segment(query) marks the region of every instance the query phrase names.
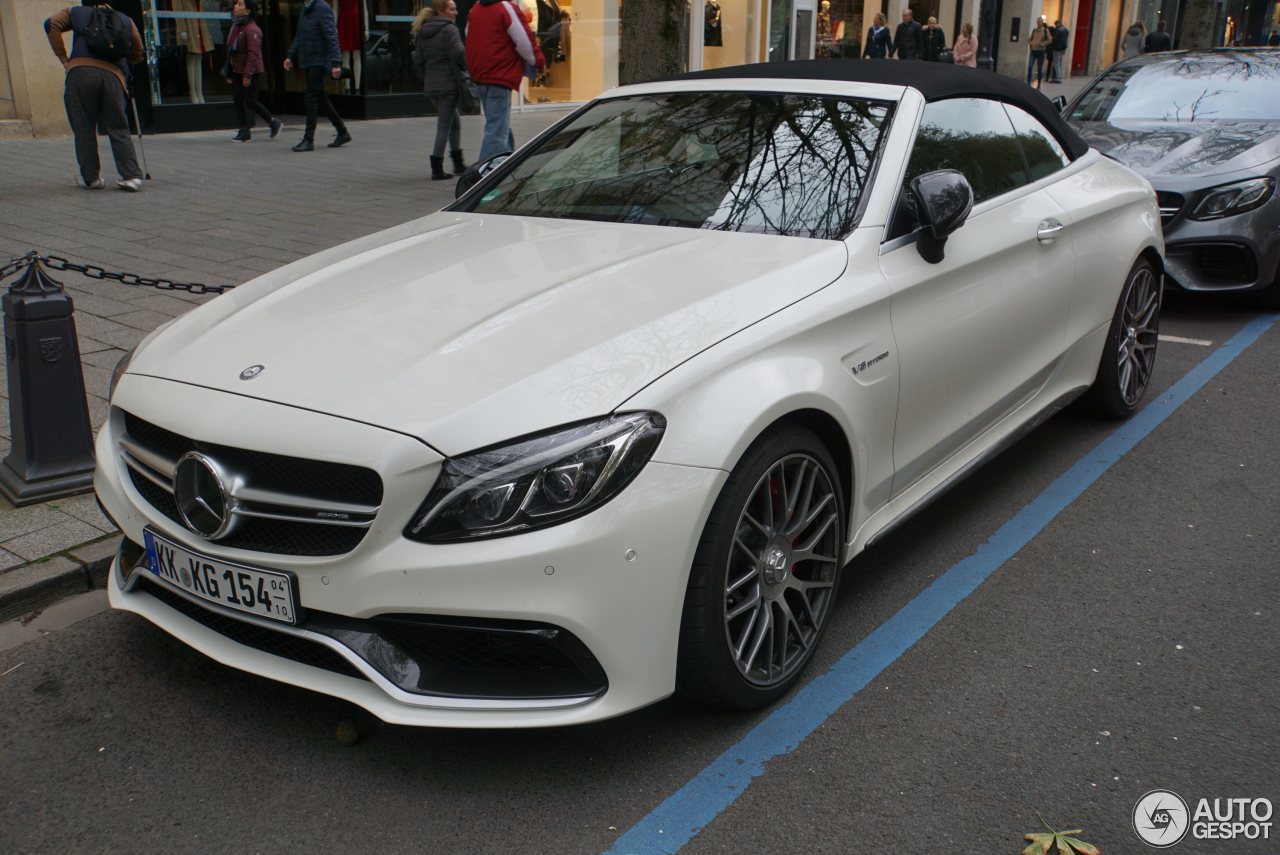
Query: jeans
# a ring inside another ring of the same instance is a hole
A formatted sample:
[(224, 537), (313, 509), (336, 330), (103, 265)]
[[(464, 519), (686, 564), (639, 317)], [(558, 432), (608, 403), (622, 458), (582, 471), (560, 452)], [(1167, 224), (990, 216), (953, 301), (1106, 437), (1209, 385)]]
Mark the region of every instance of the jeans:
[(70, 69), (66, 75), (64, 103), (69, 123), (74, 133), (76, 155), (82, 178), (89, 184), (101, 177), (97, 135), (100, 127), (109, 138), (117, 171), (121, 179), (143, 178), (143, 174), (138, 165), (130, 137), (126, 109), (127, 97), (118, 77), (112, 72), (96, 67), (81, 66)]
[(485, 117), (484, 132), (480, 151), (477, 156), (477, 160), (483, 160), (493, 155), (514, 150), (515, 146), (513, 134), (510, 127), (510, 107), (512, 90), (500, 85), (476, 84)]
[(331, 78), (330, 68), (325, 67), (310, 67), (305, 69), (306, 79), (306, 88), (304, 98), (304, 103), (306, 114), (306, 123), (303, 138), (313, 141), (317, 125), (319, 112), (323, 111), (338, 133), (346, 133), (346, 127), (336, 109), (328, 99), (324, 89), (326, 80)]
[(436, 128), (436, 133), (432, 155), (436, 157), (444, 157), (447, 143), (452, 151), (461, 151), (460, 132), (461, 117), (457, 109), (458, 98), (456, 94), (449, 95), (436, 96), (435, 100), (439, 112)]
[(1065, 50), (1054, 50), (1052, 53), (1052, 70), (1050, 76), (1051, 82), (1061, 82), (1063, 78), (1063, 69)]
[(1046, 50), (1031, 50), (1028, 65), (1027, 84), (1031, 85), (1033, 77), (1033, 66), (1035, 70), (1034, 76), (1038, 83), (1043, 77), (1043, 69)]
[(248, 113), (251, 111), (259, 116), (269, 125), (274, 119), (269, 110), (259, 103), (257, 95), (261, 73), (252, 74), (250, 85), (246, 87), (243, 83), (243, 75), (232, 75), (233, 98), (240, 129), (249, 130), (252, 125), (252, 120)]

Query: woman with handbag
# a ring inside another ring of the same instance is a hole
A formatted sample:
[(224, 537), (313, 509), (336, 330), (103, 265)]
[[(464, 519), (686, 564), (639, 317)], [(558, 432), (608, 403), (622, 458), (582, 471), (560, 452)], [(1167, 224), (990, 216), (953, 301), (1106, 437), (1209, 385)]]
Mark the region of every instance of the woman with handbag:
[(920, 58), (924, 60), (937, 62), (942, 61), (951, 62), (953, 58), (949, 55), (944, 59), (942, 55), (947, 49), (945, 35), (939, 26), (936, 17), (929, 17), (921, 35), (922, 47)]
[(444, 170), (445, 146), (449, 145), (454, 175), (460, 175), (466, 169), (460, 139), (461, 115), (459, 111), (460, 101), (466, 102), (464, 87), (471, 85), (466, 70), (465, 48), (455, 21), (459, 12), (454, 0), (433, 0), (431, 7), (420, 12), (411, 29), (416, 35), (415, 62), (423, 71), (423, 93), (435, 99), (438, 111), (435, 141), (431, 158), (431, 180), (444, 180), (450, 177)]

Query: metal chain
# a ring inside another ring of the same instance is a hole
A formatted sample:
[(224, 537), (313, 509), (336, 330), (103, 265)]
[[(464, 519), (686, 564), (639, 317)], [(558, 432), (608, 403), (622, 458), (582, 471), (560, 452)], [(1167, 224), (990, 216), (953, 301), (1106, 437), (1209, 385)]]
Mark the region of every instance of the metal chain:
[(234, 285), (206, 285), (201, 283), (177, 282), (168, 279), (142, 277), (135, 274), (108, 271), (98, 265), (85, 265), (77, 264), (58, 256), (43, 256), (33, 251), (26, 255), (13, 260), (0, 268), (0, 280), (38, 261), (53, 270), (78, 272), (90, 278), (101, 280), (115, 281), (125, 285), (149, 287), (164, 291), (185, 291), (194, 295), (221, 294), (237, 286)]

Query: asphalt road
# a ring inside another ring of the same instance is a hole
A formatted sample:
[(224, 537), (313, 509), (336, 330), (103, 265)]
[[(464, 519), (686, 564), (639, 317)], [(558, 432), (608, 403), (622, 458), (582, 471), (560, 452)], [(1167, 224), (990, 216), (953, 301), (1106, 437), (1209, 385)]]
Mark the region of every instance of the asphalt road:
[[(1147, 852), (1129, 825), (1135, 800), (1154, 788), (1169, 788), (1187, 799), (1264, 798), (1280, 804), (1280, 683), (1277, 678), (1280, 445), (1280, 331), (1277, 324), (1064, 510), (1020, 552), (790, 753), (767, 764), (765, 772), (681, 851), (686, 853), (1021, 852), (1026, 832), (1042, 831), (1037, 812), (1056, 828), (1076, 828), (1105, 854)], [(258, 678), (215, 663), (131, 614), (104, 611), (0, 654), (0, 853), (600, 853), (766, 716), (712, 712), (674, 698), (617, 720), (558, 730), (497, 732), (428, 730), (384, 725), (348, 703)], [(957, 562), (1116, 428), (1069, 410), (1046, 424), (847, 568), (842, 594), (822, 649), (807, 674), (816, 676)], [(1162, 343), (1150, 401), (1257, 315), (1236, 301), (1167, 299), (1162, 333), (1214, 344)], [(1267, 841), (1183, 841), (1174, 853), (1280, 852), (1275, 833)], [(364, 736), (354, 748), (337, 744), (333, 729), (343, 720), (358, 723)]]

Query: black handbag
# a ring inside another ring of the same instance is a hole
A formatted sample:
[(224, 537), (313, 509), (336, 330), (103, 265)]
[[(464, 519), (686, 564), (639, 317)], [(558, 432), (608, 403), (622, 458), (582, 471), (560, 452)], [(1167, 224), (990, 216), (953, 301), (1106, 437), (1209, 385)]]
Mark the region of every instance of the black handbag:
[(937, 54), (937, 61), (941, 63), (950, 64), (955, 64), (954, 56), (950, 48), (944, 48)]
[(475, 85), (467, 71), (459, 71), (457, 82), (458, 104), (457, 108), (460, 113), (470, 115), (477, 115), (481, 110), (479, 95)]

